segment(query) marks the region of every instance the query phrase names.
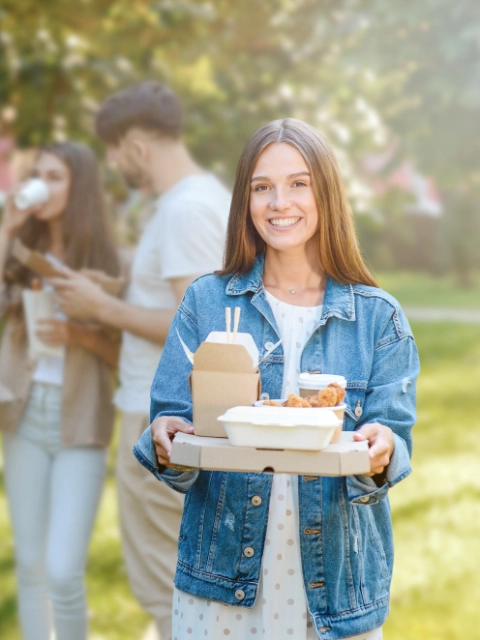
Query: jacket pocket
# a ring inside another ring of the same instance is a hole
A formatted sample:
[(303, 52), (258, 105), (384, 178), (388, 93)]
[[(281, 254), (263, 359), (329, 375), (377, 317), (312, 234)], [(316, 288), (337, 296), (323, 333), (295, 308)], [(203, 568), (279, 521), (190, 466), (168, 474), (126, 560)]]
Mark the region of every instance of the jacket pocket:
[(367, 506), (365, 510), (369, 525), (369, 534), (368, 536), (374, 546), (381, 570), (382, 579), (389, 576), (389, 571), (386, 556), (381, 538), (378, 531), (371, 507)]
[(391, 568), (389, 568), (383, 542), (382, 542), (371, 506), (357, 506), (353, 505), (354, 539), (353, 547), (358, 559), (361, 595), (364, 606), (388, 596), (391, 576)]

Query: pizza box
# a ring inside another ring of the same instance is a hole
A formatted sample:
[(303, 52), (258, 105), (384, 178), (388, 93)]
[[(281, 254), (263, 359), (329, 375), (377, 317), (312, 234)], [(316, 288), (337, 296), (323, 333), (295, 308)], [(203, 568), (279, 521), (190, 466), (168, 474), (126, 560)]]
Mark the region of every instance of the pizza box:
[(264, 473), (278, 473), (323, 476), (338, 476), (359, 475), (370, 472), (370, 461), (367, 441), (357, 442), (353, 440), (353, 432), (342, 432), (340, 441), (329, 445), (321, 451), (308, 451), (273, 449), (234, 446), (226, 439), (186, 434), (178, 432), (173, 440), (170, 461), (172, 466), (224, 471)]

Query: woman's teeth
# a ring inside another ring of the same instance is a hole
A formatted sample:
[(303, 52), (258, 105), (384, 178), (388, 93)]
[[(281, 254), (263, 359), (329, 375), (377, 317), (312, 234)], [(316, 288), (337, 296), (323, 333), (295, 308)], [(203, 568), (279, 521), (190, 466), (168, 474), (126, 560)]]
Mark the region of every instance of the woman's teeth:
[(273, 225), (279, 227), (287, 227), (292, 226), (296, 223), (297, 223), (300, 218), (295, 218), (275, 219), (271, 219), (269, 222)]

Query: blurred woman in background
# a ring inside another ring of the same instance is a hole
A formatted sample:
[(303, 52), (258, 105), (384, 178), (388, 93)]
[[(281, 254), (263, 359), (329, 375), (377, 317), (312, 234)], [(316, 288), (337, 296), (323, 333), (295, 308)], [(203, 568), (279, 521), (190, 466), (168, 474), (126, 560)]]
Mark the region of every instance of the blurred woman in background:
[(15, 206), (13, 194), (8, 198), (0, 226), (0, 312), (5, 321), (0, 353), (0, 382), (13, 396), (14, 400), (0, 404), (0, 428), (3, 432), (4, 471), (15, 545), (20, 623), (25, 640), (49, 640), (52, 623), (51, 610), (57, 640), (85, 640), (87, 636), (87, 617), (84, 578), (87, 551), (105, 475), (107, 446), (111, 436), (114, 415), (111, 400), (113, 381), (112, 371), (117, 361), (119, 338), (98, 327), (75, 324), (59, 314), (38, 324), (37, 336), (48, 347), (64, 346), (63, 355), (41, 357), (33, 362), (29, 360), (22, 290), (31, 288), (38, 276), (12, 255), (12, 243), (16, 237), (28, 248), (42, 252), (52, 261), (58, 261), (72, 269), (95, 269), (115, 277), (119, 275), (120, 266), (112, 235), (105, 216), (102, 191), (96, 157), (89, 148), (79, 143), (65, 142), (44, 147), (37, 155), (32, 174), (46, 183), (49, 195), (46, 203), (21, 210)]

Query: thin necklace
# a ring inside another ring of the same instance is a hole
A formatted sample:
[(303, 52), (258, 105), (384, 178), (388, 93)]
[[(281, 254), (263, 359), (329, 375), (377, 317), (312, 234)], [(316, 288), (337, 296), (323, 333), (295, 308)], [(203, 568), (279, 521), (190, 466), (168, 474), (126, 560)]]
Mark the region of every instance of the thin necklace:
[(271, 287), (280, 289), (280, 291), (282, 291), (290, 293), (292, 295), (294, 295), (298, 293), (299, 292), (303, 291), (306, 287), (299, 287), (285, 290), (280, 287), (276, 285), (265, 285), (264, 283), (264, 287), (270, 286)]

